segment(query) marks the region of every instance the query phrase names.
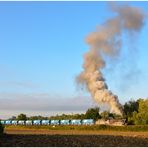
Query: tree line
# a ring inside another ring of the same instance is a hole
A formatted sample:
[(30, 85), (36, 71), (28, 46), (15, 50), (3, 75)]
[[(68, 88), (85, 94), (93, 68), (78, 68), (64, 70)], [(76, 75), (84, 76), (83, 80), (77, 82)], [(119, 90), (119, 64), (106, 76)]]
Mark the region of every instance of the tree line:
[(137, 101), (131, 100), (129, 102), (125, 103), (124, 108), (124, 116), (127, 120), (128, 124), (135, 125), (144, 125), (148, 124), (148, 98), (146, 99), (138, 99)]
[(55, 119), (59, 120), (66, 119), (94, 119), (95, 121), (99, 119), (105, 119), (103, 120), (112, 119), (126, 119), (127, 124), (132, 125), (144, 125), (148, 124), (148, 98), (146, 99), (139, 99), (135, 101), (136, 100), (131, 100), (127, 102), (123, 105), (123, 116), (121, 116), (111, 113), (108, 111), (106, 111), (100, 112), (100, 108), (98, 107), (93, 108), (89, 108), (85, 113), (81, 114), (66, 114), (58, 115), (58, 114), (54, 116), (47, 117), (39, 116), (35, 116), (27, 117), (27, 115), (22, 113), (20, 114), (16, 117), (14, 116), (9, 119), (14, 120), (49, 120)]

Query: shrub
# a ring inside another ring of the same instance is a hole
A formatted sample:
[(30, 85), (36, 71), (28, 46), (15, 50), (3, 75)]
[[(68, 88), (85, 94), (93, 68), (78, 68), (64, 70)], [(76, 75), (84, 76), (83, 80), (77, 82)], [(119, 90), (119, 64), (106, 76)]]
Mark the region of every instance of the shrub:
[(2, 135), (4, 130), (4, 126), (0, 123), (0, 135)]

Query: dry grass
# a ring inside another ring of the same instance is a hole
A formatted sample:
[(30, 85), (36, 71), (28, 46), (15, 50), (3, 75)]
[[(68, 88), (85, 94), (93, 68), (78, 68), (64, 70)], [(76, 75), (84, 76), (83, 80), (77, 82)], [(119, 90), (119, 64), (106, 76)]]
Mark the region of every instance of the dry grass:
[(7, 134), (11, 134), (18, 135), (16, 134), (23, 135), (21, 134), (31, 135), (29, 134), (38, 135), (58, 135), (56, 134), (61, 135), (105, 135), (124, 136), (139, 137), (148, 138), (148, 132), (125, 132), (113, 131), (95, 130), (97, 131), (91, 130), (55, 130), (39, 129), (22, 129), (20, 128), (16, 129), (18, 128), (11, 129), (13, 128), (8, 129), (6, 128), (4, 132)]

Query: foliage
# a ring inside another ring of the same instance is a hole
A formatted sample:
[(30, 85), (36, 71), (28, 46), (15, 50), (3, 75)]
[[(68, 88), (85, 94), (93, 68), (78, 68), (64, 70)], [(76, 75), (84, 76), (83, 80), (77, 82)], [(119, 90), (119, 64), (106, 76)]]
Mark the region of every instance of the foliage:
[(139, 105), (138, 112), (133, 112), (133, 120), (136, 125), (143, 125), (148, 124), (148, 99), (143, 100), (142, 98), (140, 101), (139, 99)]
[(110, 113), (107, 111), (105, 111), (100, 114), (102, 119), (109, 119), (109, 117)]
[(136, 111), (137, 113), (139, 106), (139, 100), (136, 101), (132, 100), (128, 101), (130, 102), (125, 103), (124, 108), (124, 112), (126, 117), (131, 117), (134, 111)]
[(45, 117), (38, 115), (40, 116), (34, 116), (28, 117), (28, 120), (47, 120), (48, 118), (49, 117)]
[(131, 100), (129, 101), (124, 104), (124, 118), (126, 118), (127, 122), (129, 125), (133, 125), (134, 124), (133, 115), (134, 112), (138, 112), (139, 104), (139, 100), (135, 101), (136, 100)]
[(132, 101), (132, 100), (127, 103), (125, 103), (124, 108), (125, 116), (128, 122), (128, 124), (133, 125), (131, 124), (140, 125), (144, 125), (148, 124), (148, 99), (139, 99), (136, 101)]
[(104, 112), (100, 113), (101, 118), (106, 120), (109, 119), (121, 119), (121, 116), (113, 113), (111, 113), (108, 111), (102, 111)]
[(91, 108), (86, 111), (86, 118), (88, 119), (92, 119), (96, 120), (101, 118), (100, 114), (99, 113), (99, 108), (97, 107), (95, 108)]
[(20, 113), (17, 117), (17, 120), (27, 120), (27, 118), (26, 114), (21, 113), (21, 115)]
[(4, 130), (4, 126), (0, 123), (0, 135), (2, 135)]

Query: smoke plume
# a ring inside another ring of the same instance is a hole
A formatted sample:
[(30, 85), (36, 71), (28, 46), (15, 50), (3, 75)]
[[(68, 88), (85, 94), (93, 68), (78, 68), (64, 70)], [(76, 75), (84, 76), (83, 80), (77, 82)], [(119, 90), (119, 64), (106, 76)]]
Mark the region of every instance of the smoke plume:
[(94, 32), (90, 33), (86, 38), (86, 43), (89, 44), (90, 48), (88, 52), (84, 54), (84, 60), (83, 69), (84, 69), (77, 78), (78, 83), (85, 85), (87, 89), (91, 94), (92, 98), (99, 104), (106, 103), (110, 106), (110, 112), (122, 115), (122, 107), (120, 103), (119, 104), (118, 96), (115, 95), (109, 90), (104, 78), (103, 74), (101, 73), (101, 69), (105, 67), (105, 56), (108, 56), (113, 57), (118, 56), (120, 51), (122, 48), (122, 37), (123, 33), (126, 33), (129, 38), (135, 33), (139, 33), (144, 23), (144, 21), (145, 15), (141, 9), (135, 7), (131, 7), (126, 5), (123, 6), (111, 5), (111, 10), (116, 14), (114, 18), (109, 19), (104, 23), (98, 27), (97, 28)]

